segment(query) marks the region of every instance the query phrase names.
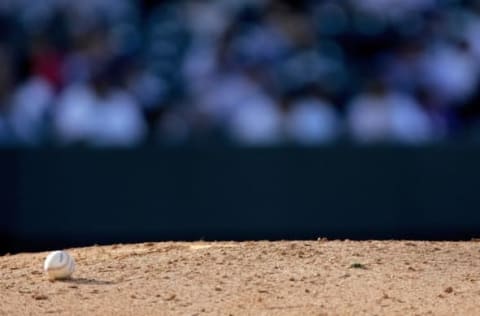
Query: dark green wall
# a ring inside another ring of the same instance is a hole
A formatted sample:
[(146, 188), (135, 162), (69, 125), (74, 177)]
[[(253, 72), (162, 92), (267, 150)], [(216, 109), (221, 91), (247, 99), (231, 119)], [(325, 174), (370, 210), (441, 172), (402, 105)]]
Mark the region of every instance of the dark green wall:
[(0, 153), (2, 223), (0, 227), (9, 240), (3, 243), (3, 248), (17, 250), (117, 242), (175, 239), (279, 239), (327, 237), (334, 238), (394, 238), (463, 239), (480, 236), (480, 148), (464, 146), (436, 146), (427, 148), (403, 148), (387, 147), (365, 148), (341, 147), (310, 149), (243, 149), (221, 148), (197, 149), (193, 148), (85, 151), (81, 150), (32, 150), (10, 151)]

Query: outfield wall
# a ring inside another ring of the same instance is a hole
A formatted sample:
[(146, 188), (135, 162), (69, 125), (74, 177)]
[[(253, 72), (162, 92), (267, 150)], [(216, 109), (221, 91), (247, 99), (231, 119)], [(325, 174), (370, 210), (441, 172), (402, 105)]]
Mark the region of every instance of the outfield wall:
[(314, 238), (320, 237), (360, 239), (378, 238), (439, 239), (465, 239), (480, 237), (480, 148), (465, 146), (436, 146), (425, 148), (374, 147), (370, 148), (336, 147), (308, 149), (156, 148), (147, 148), (130, 151), (116, 150), (91, 151), (78, 149), (6, 150), (0, 152), (0, 240), (0, 251), (18, 251), (108, 243), (154, 240), (285, 239)]

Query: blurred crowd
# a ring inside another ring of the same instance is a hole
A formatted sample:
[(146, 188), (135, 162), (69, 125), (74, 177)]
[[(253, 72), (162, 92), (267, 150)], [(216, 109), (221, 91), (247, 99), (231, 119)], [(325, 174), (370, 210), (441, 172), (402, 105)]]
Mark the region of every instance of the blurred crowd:
[(145, 144), (230, 143), (246, 146), (269, 145), (320, 145), (334, 142), (422, 144), (444, 140), (480, 140), (480, 96), (479, 86), (480, 54), (480, 1), (430, 0), (214, 0), (206, 1), (60, 0), (0, 0), (0, 145), (47, 145), (136, 146)]

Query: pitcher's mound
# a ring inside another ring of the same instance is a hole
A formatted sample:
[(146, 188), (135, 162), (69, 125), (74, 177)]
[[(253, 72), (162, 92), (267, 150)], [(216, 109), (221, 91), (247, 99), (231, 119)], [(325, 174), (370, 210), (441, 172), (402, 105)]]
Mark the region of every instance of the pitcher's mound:
[(43, 275), (42, 264), (47, 253), (22, 254), (0, 257), (0, 315), (38, 315), (51, 314), (76, 315), (338, 315), (480, 315), (480, 243), (475, 242), (341, 241), (317, 241), (275, 242), (242, 242), (148, 243), (133, 245), (98, 246), (68, 250), (77, 261), (77, 270), (71, 280), (51, 282)]

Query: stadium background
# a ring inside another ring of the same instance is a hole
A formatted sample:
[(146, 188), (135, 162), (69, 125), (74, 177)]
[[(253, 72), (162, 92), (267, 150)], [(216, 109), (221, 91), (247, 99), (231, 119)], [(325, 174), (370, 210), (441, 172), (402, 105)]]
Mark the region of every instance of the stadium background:
[(36, 2), (5, 0), (0, 3), (0, 187), (2, 251), (120, 241), (183, 239), (312, 238), (318, 236), (349, 238), (405, 238), (460, 239), (476, 237), (478, 230), (478, 158), (480, 35), (480, 4), (476, 1), (382, 1), (162, 1), (94, 0), (85, 1), (49, 0)]

